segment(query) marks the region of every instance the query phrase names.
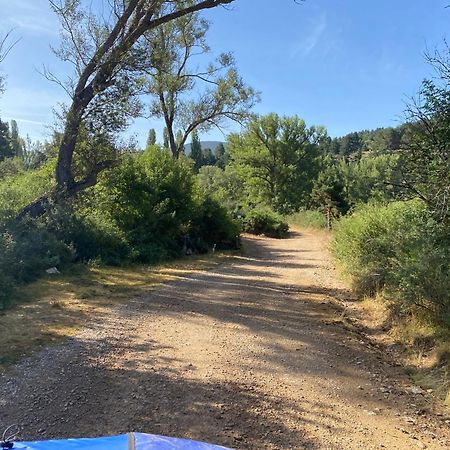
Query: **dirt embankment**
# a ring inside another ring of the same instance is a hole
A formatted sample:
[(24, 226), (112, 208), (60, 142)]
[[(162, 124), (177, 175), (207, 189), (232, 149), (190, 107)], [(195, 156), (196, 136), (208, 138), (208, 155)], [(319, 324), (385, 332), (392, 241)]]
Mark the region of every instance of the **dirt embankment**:
[(137, 297), (105, 313), (102, 319), (84, 329), (66, 343), (46, 349), (22, 361), (0, 378), (0, 424), (19, 423), (23, 429), (22, 438), (30, 439), (113, 434), (136, 431), (192, 438), (244, 449), (448, 449), (450, 444), (450, 421), (427, 394), (413, 388), (405, 375), (359, 334), (341, 325), (342, 305), (336, 300), (349, 298), (348, 292), (336, 279), (325, 248), (322, 233), (296, 232), (287, 241), (250, 237), (245, 238), (247, 254), (208, 272), (194, 273)]

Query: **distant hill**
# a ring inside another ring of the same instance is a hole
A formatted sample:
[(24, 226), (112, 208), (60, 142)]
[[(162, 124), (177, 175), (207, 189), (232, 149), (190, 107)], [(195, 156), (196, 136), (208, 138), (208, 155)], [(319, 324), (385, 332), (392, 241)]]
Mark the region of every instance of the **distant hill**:
[[(220, 141), (201, 141), (202, 150), (203, 149), (211, 149), (214, 153), (214, 151), (219, 144), (221, 144), (225, 145), (225, 143)], [(191, 149), (191, 144), (189, 143), (190, 144), (185, 144), (185, 153), (188, 154), (190, 153)]]

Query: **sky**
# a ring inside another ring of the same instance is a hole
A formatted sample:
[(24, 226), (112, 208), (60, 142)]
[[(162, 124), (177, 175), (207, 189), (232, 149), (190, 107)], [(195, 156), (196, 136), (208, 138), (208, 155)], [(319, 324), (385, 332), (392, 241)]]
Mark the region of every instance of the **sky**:
[[(299, 4), (292, 0), (236, 0), (232, 6), (208, 11), (204, 15), (212, 22), (207, 40), (214, 53), (233, 51), (240, 73), (245, 81), (261, 93), (261, 101), (254, 109), (259, 114), (275, 112), (281, 115), (299, 115), (310, 125), (324, 125), (331, 136), (340, 136), (353, 131), (401, 124), (405, 103), (418, 92), (422, 79), (433, 76), (433, 69), (425, 62), (424, 53), (442, 47), (449, 30), (450, 16), (449, 0), (307, 0)], [(1, 73), (7, 76), (7, 90), (0, 98), (0, 119), (5, 120), (17, 119), (21, 135), (29, 134), (32, 139), (44, 139), (50, 136), (49, 126), (55, 123), (53, 111), (69, 99), (60, 87), (44, 78), (41, 73), (45, 65), (60, 77), (71, 74), (71, 67), (57, 60), (49, 47), (59, 43), (58, 21), (45, 0), (0, 0), (0, 37), (13, 28), (13, 39), (20, 39), (0, 67)], [(127, 134), (135, 135), (141, 143), (145, 142), (149, 128), (155, 128), (160, 139), (163, 125), (159, 119), (141, 119), (134, 121)], [(204, 139), (225, 140), (224, 135), (217, 130), (200, 137)], [(238, 131), (237, 126), (231, 123), (226, 131)]]

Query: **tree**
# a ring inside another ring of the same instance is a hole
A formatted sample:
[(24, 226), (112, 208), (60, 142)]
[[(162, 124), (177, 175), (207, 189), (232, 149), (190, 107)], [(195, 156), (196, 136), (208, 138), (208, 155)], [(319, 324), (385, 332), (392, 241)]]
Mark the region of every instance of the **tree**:
[[(167, 23), (198, 11), (232, 3), (235, 0), (182, 0), (175, 2), (171, 0), (113, 0), (105, 3), (96, 16), (92, 9), (83, 9), (81, 1), (65, 0), (50, 0), (51, 6), (61, 20), (62, 30), (62, 42), (57, 54), (60, 58), (73, 64), (75, 69), (75, 76), (64, 83), (48, 71), (47, 76), (65, 88), (71, 99), (69, 106), (63, 113), (63, 131), (58, 153), (55, 173), (57, 186), (54, 191), (41, 197), (21, 211), (19, 218), (28, 214), (34, 217), (44, 214), (53, 202), (59, 203), (96, 184), (99, 173), (117, 164), (117, 158), (111, 157), (106, 158), (100, 157), (83, 172), (77, 176), (75, 172), (77, 153), (88, 147), (91, 153), (96, 151), (92, 147), (99, 139), (112, 141), (115, 132), (122, 130), (126, 125), (129, 117), (137, 114), (139, 106), (136, 101), (140, 86), (136, 74), (140, 72), (135, 63), (137, 46), (141, 43), (145, 34)], [(82, 149), (77, 147), (82, 131), (89, 136), (88, 145)]]
[(354, 132), (347, 135), (342, 138), (340, 143), (339, 150), (340, 155), (346, 159), (356, 160), (360, 159), (364, 144), (363, 140), (358, 132)]
[(7, 158), (10, 158), (14, 156), (14, 151), (11, 144), (11, 136), (8, 124), (7, 122), (2, 122), (0, 118), (0, 162)]
[(202, 148), (201, 143), (196, 130), (193, 130), (191, 134), (191, 151), (190, 156), (191, 158), (194, 162), (194, 171), (198, 173), (198, 171), (202, 165), (203, 159)]
[(322, 127), (307, 127), (304, 121), (296, 116), (292, 117), (281, 117), (274, 113), (252, 120), (243, 133), (231, 135), (228, 141), (228, 147), (230, 154), (231, 164), (241, 175), (245, 179), (250, 203), (256, 203), (263, 202), (279, 212), (284, 213), (290, 212), (305, 204), (310, 193), (318, 170), (319, 143), (326, 137), (326, 130)]
[[(146, 89), (153, 98), (151, 106), (151, 114), (164, 119), (168, 134), (169, 147), (174, 157), (178, 157), (189, 135), (196, 129), (205, 132), (214, 127), (221, 128), (227, 120), (241, 122), (248, 118), (249, 111), (258, 99), (258, 94), (242, 80), (237, 71), (233, 57), (228, 53), (221, 55), (204, 69), (199, 69), (195, 57), (203, 59), (210, 51), (206, 41), (206, 35), (210, 24), (194, 13), (179, 18), (146, 34), (147, 46), (142, 53), (143, 65), (149, 64), (146, 70), (148, 75)], [(177, 139), (175, 128), (181, 130), (181, 139)], [(194, 90), (200, 93), (196, 99), (191, 96)]]
[(165, 127), (163, 131), (163, 147), (167, 149), (169, 149), (169, 138), (167, 128)]
[(408, 127), (405, 141), (401, 148), (401, 158), (402, 184), (409, 194), (425, 201), (429, 208), (440, 222), (450, 225), (450, 82), (450, 47), (446, 44), (444, 50), (427, 55), (428, 62), (435, 68), (437, 75), (436, 79), (424, 81), (418, 98), (407, 108)]
[(214, 152), (215, 159), (216, 161), (216, 165), (221, 168), (224, 169), (227, 164), (227, 157), (225, 148), (223, 144), (219, 143), (215, 149)]
[(156, 144), (156, 132), (153, 128), (149, 130), (146, 146), (147, 148)]
[(18, 157), (23, 159), (24, 147), (24, 142), (22, 138), (20, 137), (17, 123), (15, 120), (11, 120), (11, 129), (10, 133), (11, 137), (11, 147), (15, 157)]
[(345, 179), (342, 172), (329, 156), (324, 159), (318, 178), (314, 184), (311, 196), (312, 202), (312, 206), (321, 210), (326, 214), (328, 226), (330, 229), (332, 220), (347, 212), (349, 208), (347, 197), (345, 190)]
[(181, 130), (178, 130), (176, 137), (177, 148), (179, 149), (179, 154), (184, 154), (185, 150), (183, 136), (183, 134)]

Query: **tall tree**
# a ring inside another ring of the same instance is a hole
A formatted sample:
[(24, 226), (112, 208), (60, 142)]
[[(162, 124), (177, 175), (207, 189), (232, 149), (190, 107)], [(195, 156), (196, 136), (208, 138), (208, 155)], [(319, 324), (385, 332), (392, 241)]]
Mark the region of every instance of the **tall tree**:
[(2, 122), (0, 118), (0, 162), (7, 158), (10, 158), (14, 156), (14, 151), (11, 144), (11, 137), (9, 127), (7, 122)]
[(446, 45), (443, 51), (438, 51), (427, 56), (429, 63), (435, 68), (437, 75), (434, 79), (424, 81), (421, 89), (419, 98), (408, 108), (407, 113), (409, 122), (405, 142), (401, 149), (401, 165), (403, 186), (411, 194), (420, 198), (425, 201), (438, 220), (450, 226), (450, 65), (450, 46)]
[(15, 120), (11, 120), (11, 126), (10, 130), (11, 140), (11, 146), (15, 157), (18, 157), (23, 159), (24, 147), (24, 142), (22, 138), (20, 137), (17, 123)]
[[(81, 0), (50, 0), (53, 9), (61, 20), (62, 32), (62, 42), (57, 54), (65, 61), (71, 62), (75, 68), (75, 76), (64, 83), (47, 71), (48, 77), (60, 83), (70, 96), (71, 102), (63, 116), (64, 129), (59, 147), (56, 169), (57, 190), (43, 196), (22, 210), (18, 218), (28, 215), (38, 216), (44, 213), (52, 202), (61, 202), (83, 190), (96, 184), (99, 173), (115, 164), (117, 160), (111, 156), (103, 157), (94, 151), (99, 134), (107, 135), (101, 139), (110, 140), (113, 133), (126, 127), (128, 117), (137, 114), (136, 96), (139, 92), (139, 83), (135, 76), (139, 68), (135, 65), (137, 46), (141, 43), (145, 34), (167, 23), (199, 11), (231, 3), (235, 0), (181, 0), (175, 2), (171, 0), (112, 0), (104, 3), (97, 15), (90, 9), (84, 9)], [(89, 151), (95, 158), (84, 172), (76, 175), (76, 153), (83, 150), (77, 147), (82, 132), (87, 133)]]
[(190, 157), (193, 159), (194, 163), (194, 171), (198, 173), (198, 171), (202, 165), (203, 159), (202, 148), (200, 140), (198, 134), (196, 130), (193, 130), (191, 134), (191, 150)]
[(274, 113), (252, 120), (244, 132), (239, 135), (235, 134), (229, 137), (228, 147), (230, 154), (231, 164), (245, 179), (249, 194), (250, 202), (255, 203), (262, 202), (282, 213), (290, 212), (305, 204), (310, 193), (318, 170), (319, 142), (327, 136), (324, 127), (307, 127), (304, 121), (297, 117), (281, 117)]
[(152, 146), (156, 144), (156, 133), (155, 129), (151, 128), (148, 133), (148, 135), (146, 145), (148, 147)]
[(215, 149), (214, 152), (215, 159), (216, 161), (216, 165), (221, 168), (224, 169), (227, 163), (227, 156), (225, 148), (223, 144), (219, 143)]
[[(147, 91), (153, 98), (151, 112), (154, 116), (163, 118), (168, 132), (170, 150), (176, 159), (179, 155), (182, 147), (193, 130), (207, 131), (214, 127), (220, 128), (229, 120), (241, 122), (247, 118), (250, 110), (259, 97), (251, 87), (246, 85), (238, 73), (232, 55), (228, 53), (222, 54), (203, 69), (199, 69), (199, 64), (210, 51), (206, 41), (206, 35), (210, 24), (194, 13), (182, 17), (146, 34), (147, 47), (143, 54), (143, 65), (148, 64), (147, 70), (148, 76)], [(181, 139), (177, 139), (176, 129), (182, 130)], [(199, 93), (195, 100), (192, 95), (193, 90)]]
[(169, 149), (169, 137), (167, 127), (165, 127), (163, 131), (163, 147), (167, 149)]

